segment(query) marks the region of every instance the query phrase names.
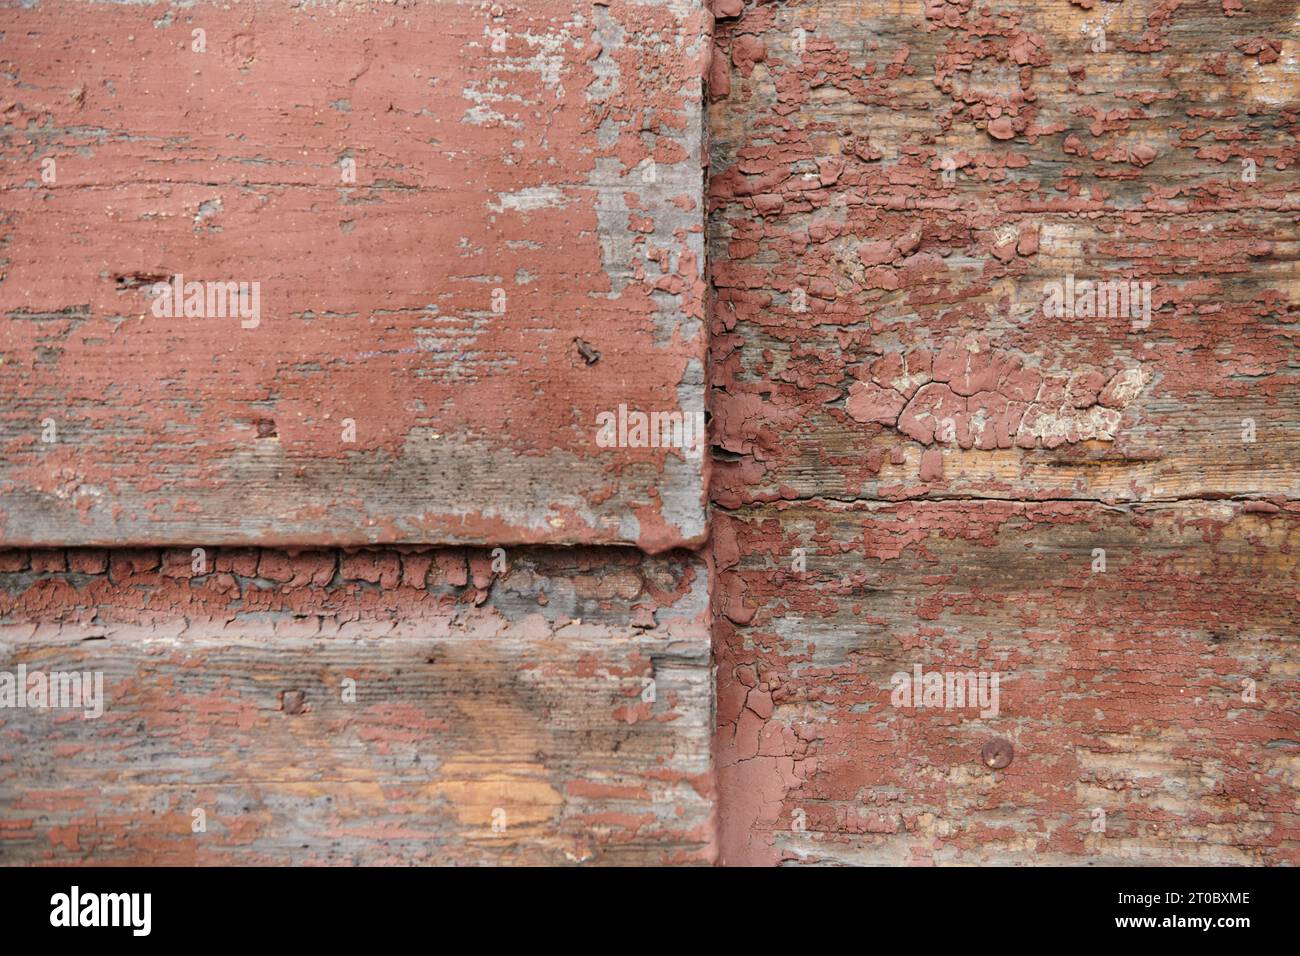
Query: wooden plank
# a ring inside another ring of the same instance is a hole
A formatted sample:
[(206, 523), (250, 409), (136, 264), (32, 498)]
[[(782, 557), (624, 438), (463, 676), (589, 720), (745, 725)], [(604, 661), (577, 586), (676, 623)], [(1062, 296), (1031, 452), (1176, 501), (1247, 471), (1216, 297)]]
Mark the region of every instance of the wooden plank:
[(0, 693), (4, 673), (99, 672), (103, 681), (103, 716), (85, 720), (83, 710), (0, 707), (0, 862), (125, 864), (418, 863), (457, 864), (694, 863), (712, 860), (711, 681), (704, 564), (685, 557), (643, 558), (632, 552), (511, 550), (505, 573), (493, 573), (490, 554), (441, 551), (284, 552), (251, 549), (215, 552), (208, 573), (191, 577), (189, 553), (126, 552), (72, 551), (0, 552)]
[[(547, 0), (522, 7), (472, 4), (316, 4), (171, 7), (85, 3), (26, 5), (0, 12), (4, 266), (0, 298), (0, 541), (13, 545), (122, 544), (627, 543), (658, 551), (703, 539), (702, 427), (669, 447), (603, 446), (600, 415), (627, 409), (703, 420), (701, 69), (706, 21), (694, 0), (600, 4)], [(247, 283), (238, 316), (225, 298), (225, 282)]]
[[(1300, 862), (1294, 800), (1300, 761), (1300, 644), (1299, 505), (1271, 514), (1228, 503), (1186, 503), (1114, 509), (1083, 502), (802, 503), (740, 511), (717, 526), (718, 772), (723, 863), (792, 861), (870, 864), (1289, 864)], [(936, 698), (928, 708), (893, 694), (918, 666), (929, 675), (984, 674), (990, 704), (993, 674), (1000, 674), (996, 708), (956, 706), (956, 698)], [(981, 750), (993, 738), (1011, 741), (1015, 757), (1003, 770), (985, 767)]]
[[(1296, 363), (1296, 182), (1291, 170), (1300, 155), (1286, 103), (1297, 91), (1295, 70), (1257, 44), (1293, 34), (1293, 4), (1266, 1), (1245, 10), (1203, 4), (1169, 11), (1107, 5), (1016, 5), (986, 20), (977, 8), (929, 4), (924, 19), (892, 3), (830, 2), (812, 8), (759, 6), (718, 24), (713, 75), (710, 261), (718, 296), (713, 325), (715, 442), (726, 454), (714, 481), (714, 500), (726, 505), (794, 498), (1082, 498), (1108, 501), (1300, 495), (1300, 410)], [(1086, 281), (1136, 283), (1139, 307), (1125, 314), (1118, 301), (1056, 309), (1051, 290)], [(1105, 29), (1108, 46), (1096, 53), (1094, 31)]]

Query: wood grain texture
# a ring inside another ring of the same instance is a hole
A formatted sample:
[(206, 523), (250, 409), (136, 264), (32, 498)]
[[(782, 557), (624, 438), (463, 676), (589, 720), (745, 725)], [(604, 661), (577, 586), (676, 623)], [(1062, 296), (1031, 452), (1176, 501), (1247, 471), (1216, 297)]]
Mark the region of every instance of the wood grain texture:
[[(1300, 758), (1300, 574), (1300, 506), (1264, 514), (1226, 503), (1159, 504), (1114, 510), (1083, 502), (812, 503), (745, 509), (718, 523), (715, 649), (718, 679), (720, 842), (723, 863), (1237, 865), (1300, 863), (1296, 797)], [(978, 708), (899, 706), (892, 676), (926, 672), (1000, 674), (997, 712), (983, 717)], [(1013, 743), (1013, 762), (996, 772), (981, 763), (982, 747), (996, 737)]]
[[(1296, 71), (1293, 54), (1272, 57), (1268, 43), (1294, 40), (1294, 4), (1011, 3), (1001, 6), (832, 2), (812, 6), (750, 5), (739, 18), (718, 21), (711, 79), (710, 261), (717, 297), (713, 326), (715, 442), (725, 450), (712, 491), (719, 505), (815, 497), (881, 499), (968, 497), (1127, 500), (1300, 495), (1296, 354)], [(1148, 284), (1150, 312), (1129, 315), (1077, 306), (1060, 315), (1049, 303), (1050, 287), (1073, 279)]]
[[(11, 545), (485, 543), (621, 543), (658, 551), (704, 539), (704, 463), (699, 449), (600, 446), (597, 416), (619, 408), (702, 416), (704, 346), (701, 74), (708, 23), (696, 2), (377, 3), (202, 3), (8, 5), (0, 14), (0, 186), (6, 195), (0, 229), (0, 541)], [(248, 283), (246, 313), (219, 314), (203, 295), (203, 315), (170, 315), (150, 293), (165, 283), (184, 283)]]
[[(106, 702), (101, 718), (84, 719), (80, 710), (0, 708), (0, 863), (235, 864), (652, 864), (709, 862), (713, 857), (712, 698), (704, 563), (680, 554), (656, 558), (609, 550), (511, 550), (507, 570), (494, 574), (488, 553), (425, 550), (289, 553), (254, 549), (216, 552), (206, 574), (192, 576), (189, 553), (89, 550), (0, 553), (0, 672), (101, 671)], [(204, 810), (206, 831), (193, 832), (194, 810)]]
[[(1285, 2), (830, 2), (809, 4), (717, 3), (710, 92), (711, 398), (715, 419), (715, 655), (718, 671), (720, 861), (730, 864), (1297, 864), (1297, 643), (1300, 609), (1296, 559), (1300, 447), (1296, 336), (1296, 6)], [(1001, 675), (1001, 709), (894, 704), (894, 675)], [(1137, 282), (1139, 309), (1055, 308), (1052, 289), (1073, 280)], [(982, 747), (1001, 738), (1015, 753), (1003, 770), (984, 764)]]

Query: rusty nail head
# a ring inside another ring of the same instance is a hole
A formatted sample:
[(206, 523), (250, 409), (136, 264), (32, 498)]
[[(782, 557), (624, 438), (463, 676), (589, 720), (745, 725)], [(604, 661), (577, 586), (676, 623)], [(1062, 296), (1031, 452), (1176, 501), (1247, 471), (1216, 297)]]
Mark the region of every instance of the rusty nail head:
[(982, 748), (982, 757), (985, 765), (995, 770), (1004, 768), (1010, 764), (1014, 755), (1013, 745), (1007, 740), (1002, 738), (992, 738)]
[(305, 693), (300, 690), (287, 690), (281, 693), (281, 705), (282, 709), (286, 714), (293, 715), (299, 715), (303, 713), (305, 709)]
[(598, 361), (602, 354), (594, 349), (589, 344), (580, 338), (574, 338), (579, 353), (587, 365), (591, 365)]

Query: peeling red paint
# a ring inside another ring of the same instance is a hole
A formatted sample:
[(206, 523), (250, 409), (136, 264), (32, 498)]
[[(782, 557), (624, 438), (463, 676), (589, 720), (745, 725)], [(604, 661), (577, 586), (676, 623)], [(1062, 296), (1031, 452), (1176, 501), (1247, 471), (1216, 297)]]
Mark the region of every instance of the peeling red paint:
[[(1300, 494), (1294, 287), (1296, 125), (1293, 4), (971, 4), (797, 4), (549, 2), (528, 6), (318, 8), (38, 5), (4, 14), (6, 195), (0, 426), (0, 646), (7, 665), (102, 667), (116, 704), (101, 720), (27, 711), (0, 714), (0, 857), (20, 862), (319, 863), (1299, 863), (1294, 807)], [(143, 292), (181, 272), (195, 280), (259, 278), (267, 285), (258, 327), (156, 317)], [(670, 447), (599, 448), (595, 416), (622, 406), (702, 413), (708, 399), (713, 462)], [(999, 700), (945, 699), (957, 676), (998, 677)], [(370, 689), (357, 706), (339, 699), (342, 679)], [(206, 839), (190, 828), (193, 807), (212, 810)], [(201, 25), (212, 45), (199, 61), (187, 38)], [(1141, 290), (1139, 307), (1097, 289)]]
[[(700, 154), (704, 15), (690, 4), (550, 1), (525, 6), (360, 4), (355, 6), (38, 4), (5, 11), (0, 51), (6, 217), (0, 415), (0, 542), (25, 545), (447, 543), (622, 543), (660, 551), (704, 540), (704, 459), (672, 448), (599, 448), (596, 416), (617, 406), (702, 414), (704, 284)], [(160, 316), (151, 291), (175, 281), (188, 310), (187, 282), (257, 282), (258, 316)], [(602, 356), (588, 363), (572, 344), (581, 336)]]
[[(321, 863), (700, 864), (714, 860), (708, 614), (701, 559), (683, 552), (653, 558), (629, 549), (513, 549), (503, 570), (486, 550), (404, 547), (333, 552), (221, 548), (205, 554), (206, 572), (194, 572), (190, 550), (125, 549), (108, 553), (0, 550), (0, 669), (101, 671), (107, 700), (101, 718), (87, 720), (80, 712), (1, 708), (0, 859), (8, 863), (228, 864)], [(203, 810), (206, 830), (192, 829), (194, 810)]]
[[(1294, 269), (1281, 251), (1295, 240), (1296, 77), (1265, 38), (1294, 38), (1293, 4), (1019, 4), (985, 8), (962, 0), (931, 0), (914, 12), (884, 4), (736, 5), (716, 24), (710, 82), (711, 407), (714, 413), (714, 647), (718, 678), (719, 849), (723, 864), (1177, 863), (1296, 864), (1289, 740), (1296, 739), (1297, 471)], [(890, 678), (914, 669), (1001, 675), (1001, 712), (893, 706)], [(1149, 283), (1149, 311), (1096, 295), (1098, 282)], [(980, 751), (994, 737), (1012, 742), (1015, 760), (999, 771), (985, 767)]]

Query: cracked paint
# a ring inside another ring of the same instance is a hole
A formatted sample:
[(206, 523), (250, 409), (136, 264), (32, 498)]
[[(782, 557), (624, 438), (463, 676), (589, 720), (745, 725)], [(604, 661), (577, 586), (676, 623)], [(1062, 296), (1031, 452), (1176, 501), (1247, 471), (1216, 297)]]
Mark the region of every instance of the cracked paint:
[[(1296, 103), (1295, 4), (1013, 3), (983, 6), (969, 2), (768, 4), (718, 0), (709, 76), (711, 341), (713, 539), (719, 849), (722, 864), (1295, 864), (1297, 530), (1300, 446), (1295, 313)], [(915, 670), (998, 675), (999, 713), (895, 704), (890, 678)], [(1010, 741), (1015, 759), (995, 771), (981, 757), (990, 739)]]
[[(684, 551), (653, 558), (629, 549), (512, 549), (504, 566), (487, 550), (408, 547), (342, 550), (212, 549), (197, 572), (191, 549), (49, 549), (0, 551), (0, 671), (101, 671), (107, 700), (102, 719), (31, 709), (0, 709), (0, 860), (6, 863), (227, 864), (705, 864), (714, 858), (708, 613), (704, 562)], [(206, 812), (207, 832), (190, 830), (195, 808)]]

